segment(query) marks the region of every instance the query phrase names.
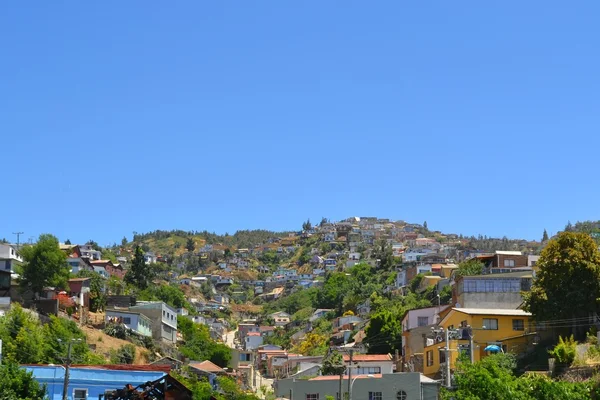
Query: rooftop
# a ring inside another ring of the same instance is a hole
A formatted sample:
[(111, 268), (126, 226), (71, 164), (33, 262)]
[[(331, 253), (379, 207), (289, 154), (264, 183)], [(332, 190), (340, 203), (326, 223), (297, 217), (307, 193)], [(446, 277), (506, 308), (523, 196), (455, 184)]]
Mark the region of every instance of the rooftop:
[[(374, 361), (391, 361), (392, 359), (391, 355), (389, 354), (355, 354), (353, 357), (353, 361), (359, 362)], [(344, 361), (349, 361), (350, 359), (349, 355), (343, 355)]]
[(205, 361), (199, 362), (192, 362), (188, 365), (191, 367), (204, 372), (220, 373), (224, 373), (226, 371), (210, 361), (206, 360)]
[(472, 308), (452, 308), (452, 311), (462, 312), (463, 313), (473, 315), (493, 315), (516, 316), (531, 316), (532, 314), (519, 309), (483, 309), (485, 308), (480, 309)]

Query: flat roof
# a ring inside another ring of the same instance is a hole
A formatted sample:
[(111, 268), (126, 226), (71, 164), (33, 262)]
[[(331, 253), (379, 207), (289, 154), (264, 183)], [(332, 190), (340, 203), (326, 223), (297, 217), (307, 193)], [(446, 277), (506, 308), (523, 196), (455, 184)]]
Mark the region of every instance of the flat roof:
[(472, 308), (452, 308), (453, 311), (461, 312), (466, 314), (477, 315), (494, 315), (517, 316), (532, 316), (532, 314), (528, 312), (518, 309), (488, 309), (484, 308), (480, 309)]

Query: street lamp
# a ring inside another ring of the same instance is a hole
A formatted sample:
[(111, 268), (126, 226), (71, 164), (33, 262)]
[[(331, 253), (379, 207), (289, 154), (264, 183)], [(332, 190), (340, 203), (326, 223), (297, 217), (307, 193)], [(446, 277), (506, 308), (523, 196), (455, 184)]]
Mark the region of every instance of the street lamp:
[(374, 378), (375, 376), (371, 374), (360, 374), (353, 378), (353, 379), (351, 382), (349, 394), (349, 400), (352, 400), (352, 391), (354, 383), (355, 382), (357, 378), (361, 377)]

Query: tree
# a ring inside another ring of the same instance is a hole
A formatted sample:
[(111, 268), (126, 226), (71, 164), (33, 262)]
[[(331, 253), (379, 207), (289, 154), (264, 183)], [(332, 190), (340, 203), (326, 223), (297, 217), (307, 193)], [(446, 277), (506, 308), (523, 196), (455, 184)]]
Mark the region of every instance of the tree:
[(332, 309), (336, 309), (339, 315), (343, 312), (343, 301), (344, 297), (349, 291), (351, 287), (351, 282), (349, 277), (344, 273), (336, 272), (327, 276), (322, 289), (317, 294), (317, 303), (320, 308)]
[(9, 360), (19, 363), (38, 363), (43, 362), (46, 351), (46, 339), (42, 333), (38, 322), (30, 313), (26, 312), (17, 304), (13, 304), (11, 310), (0, 321), (0, 338), (3, 342), (3, 358)]
[(71, 242), (68, 238), (65, 242), (65, 245), (71, 245)]
[(586, 317), (599, 311), (600, 285), (600, 253), (594, 240), (587, 234), (571, 232), (561, 232), (556, 238), (549, 241), (547, 245), (542, 251), (537, 265), (539, 270), (530, 292), (524, 293), (525, 310), (531, 312), (536, 320), (541, 321), (557, 319), (574, 319), (578, 317)]
[(548, 241), (549, 238), (546, 229), (544, 229), (542, 238), (542, 242), (544, 242)]
[(378, 265), (380, 269), (387, 270), (392, 269), (394, 262), (392, 246), (387, 240), (381, 239), (376, 242), (374, 248), (374, 258), (380, 261)]
[(126, 237), (125, 236), (122, 238), (121, 245), (123, 246), (127, 245), (128, 241)]
[(485, 266), (482, 262), (475, 258), (471, 258), (473, 259), (466, 260), (460, 263), (459, 264), (458, 268), (455, 273), (455, 277), (464, 276), (468, 276), (481, 275), (483, 272)]
[(303, 231), (308, 231), (312, 229), (312, 225), (309, 218), (307, 221), (303, 223), (302, 228)]
[(323, 360), (322, 366), (320, 371), (322, 375), (340, 375), (346, 371), (346, 367), (344, 363), (342, 355), (338, 352), (332, 352), (326, 356)]
[(193, 238), (189, 237), (187, 240), (186, 244), (186, 248), (188, 252), (193, 252), (195, 249), (195, 244)]
[(368, 354), (384, 354), (393, 353), (395, 349), (400, 349), (402, 346), (402, 325), (398, 317), (389, 310), (381, 310), (371, 316), (369, 324), (365, 330), (365, 338), (362, 340), (368, 345)]
[(0, 387), (2, 388), (2, 392), (0, 395), (0, 400), (11, 400), (15, 399), (32, 400), (44, 399), (47, 398), (45, 385), (40, 385), (38, 381), (33, 377), (33, 374), (20, 367), (17, 363), (9, 362), (0, 367)]
[(423, 226), (424, 230), (427, 231), (428, 231), (428, 228), (427, 221), (424, 221)]
[(329, 222), (327, 218), (323, 217), (322, 218), (319, 225), (320, 226), (322, 227), (323, 226)]
[(102, 311), (106, 305), (105, 286), (106, 288), (105, 279), (101, 275), (93, 271), (84, 270), (80, 270), (76, 276), (80, 278), (90, 278), (90, 311), (95, 312)]
[(30, 290), (38, 296), (44, 288), (49, 286), (63, 289), (68, 287), (69, 269), (66, 254), (60, 249), (58, 240), (55, 236), (48, 234), (41, 234), (36, 245), (26, 246), (21, 249), (21, 254), (24, 260), (21, 272), (21, 287)]
[(126, 272), (125, 279), (126, 282), (135, 286), (142, 290), (147, 288), (152, 279), (150, 275), (150, 268), (148, 264), (146, 264), (144, 257), (144, 253), (140, 246), (136, 246), (134, 256), (130, 269)]

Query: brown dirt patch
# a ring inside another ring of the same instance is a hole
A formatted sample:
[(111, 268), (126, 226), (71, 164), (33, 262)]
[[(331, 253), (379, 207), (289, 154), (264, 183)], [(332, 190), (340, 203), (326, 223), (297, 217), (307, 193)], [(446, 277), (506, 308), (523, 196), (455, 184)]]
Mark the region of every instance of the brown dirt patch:
[[(115, 350), (124, 345), (133, 343), (128, 341), (115, 338), (106, 334), (100, 330), (85, 326), (81, 328), (87, 338), (87, 343), (96, 346), (95, 353), (104, 357), (107, 361), (110, 360), (110, 351), (114, 349)], [(136, 353), (133, 365), (139, 365), (148, 364), (147, 354), (148, 356), (148, 350), (143, 347), (136, 346)]]

